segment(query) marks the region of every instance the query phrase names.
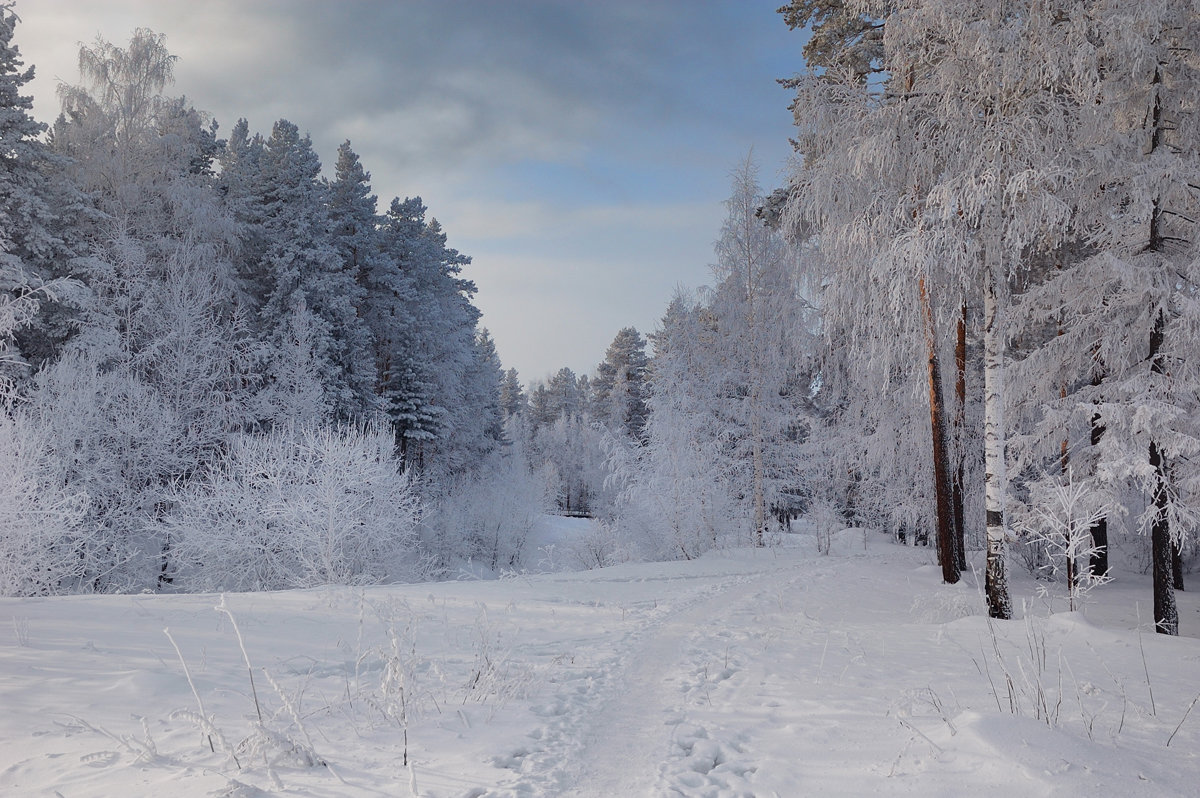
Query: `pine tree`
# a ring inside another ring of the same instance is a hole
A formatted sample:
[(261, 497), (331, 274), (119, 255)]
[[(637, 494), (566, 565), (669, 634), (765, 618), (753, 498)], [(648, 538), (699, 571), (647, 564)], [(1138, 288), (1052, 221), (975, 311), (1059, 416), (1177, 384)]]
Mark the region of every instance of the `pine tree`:
[(379, 348), (381, 390), (408, 463), (422, 464), (425, 446), (444, 430), (450, 397), (439, 392), (435, 364), (439, 344), (434, 340), (446, 332), (440, 304), (436, 299), (442, 265), (438, 241), (429, 236), (425, 216), (427, 210), (419, 198), (392, 199), (382, 227), (387, 269), (376, 278), (376, 290), (369, 301), (388, 323), (376, 330)]
[(52, 158), (41, 138), (47, 127), (32, 117), (32, 98), (21, 93), (34, 75), (34, 67), (24, 68), (19, 50), (13, 41), (17, 19), (10, 4), (0, 5), (0, 289), (5, 316), (22, 324), (9, 326), (0, 338), (0, 383), (10, 387), (26, 375), (28, 361), (22, 349), (40, 360), (52, 343), (35, 339), (36, 331), (17, 339), (20, 328), (34, 322), (40, 303), (53, 299), (61, 284), (46, 284), (55, 272), (55, 261), (69, 254), (54, 231), (57, 221), (48, 204), (49, 182), (47, 174)]
[(387, 276), (395, 271), (394, 264), (388, 262), (384, 254), (379, 228), (376, 197), (371, 193), (369, 173), (364, 170), (358, 157), (347, 140), (339, 147), (334, 180), (328, 184), (328, 207), (334, 243), (341, 257), (344, 271), (353, 279), (356, 289), (350, 298), (358, 318), (365, 322), (355, 327), (358, 358), (348, 360), (347, 366), (353, 374), (363, 412), (371, 412), (378, 404), (378, 384), (379, 350), (375, 342), (376, 333), (387, 334), (385, 321), (395, 309), (395, 289), (388, 284)]
[(523, 415), (527, 409), (528, 399), (522, 387), (518, 373), (515, 368), (511, 368), (504, 372), (500, 388), (500, 405), (504, 420), (507, 424), (509, 420)]
[(329, 191), (320, 180), (320, 162), (307, 136), (301, 137), (296, 125), (281, 119), (275, 126), (262, 151), (256, 199), (265, 248), (251, 280), (267, 289), (257, 313), (264, 336), (273, 348), (268, 369), (275, 373), (284, 368), (285, 331), (291, 326), (287, 320), (304, 308), (312, 315), (309, 321), (312, 352), (319, 380), (328, 397), (327, 403), (337, 417), (354, 418), (369, 412), (373, 385), (368, 331), (355, 310), (362, 293), (338, 251), (327, 204)]
[(648, 363), (645, 348), (646, 342), (634, 327), (626, 327), (619, 331), (606, 351), (605, 358), (597, 367), (595, 376), (589, 382), (593, 418), (609, 425), (611, 429), (620, 431), (636, 442), (641, 440), (648, 413), (646, 405), (646, 368)]

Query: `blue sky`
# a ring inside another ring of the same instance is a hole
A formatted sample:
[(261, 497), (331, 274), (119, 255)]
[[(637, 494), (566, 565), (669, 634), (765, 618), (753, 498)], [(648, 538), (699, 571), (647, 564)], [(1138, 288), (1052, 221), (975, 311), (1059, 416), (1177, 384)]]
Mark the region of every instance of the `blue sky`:
[(766, 190), (776, 185), (789, 153), (788, 93), (774, 82), (802, 69), (803, 33), (789, 31), (775, 10), (782, 0), (605, 0), (77, 0), (17, 0), (17, 42), (27, 63), (36, 65), (35, 114), (49, 122), (57, 113), (56, 84), (75, 81), (78, 44), (101, 36), (122, 45), (139, 25), (166, 35), (167, 47), (179, 57), (173, 93), (186, 95), (228, 131), (240, 116), (264, 134), (278, 118), (288, 118), (309, 134), (330, 169), (339, 143), (348, 138), (371, 174), (382, 205), (395, 196), (420, 195), (455, 247), (475, 260), (466, 273), (480, 288), (476, 298), (506, 366), (517, 367), (524, 381), (541, 378), (563, 366), (591, 373), (618, 329), (632, 324), (645, 334), (653, 329), (677, 285), (694, 288), (708, 282), (731, 169), (753, 148)]

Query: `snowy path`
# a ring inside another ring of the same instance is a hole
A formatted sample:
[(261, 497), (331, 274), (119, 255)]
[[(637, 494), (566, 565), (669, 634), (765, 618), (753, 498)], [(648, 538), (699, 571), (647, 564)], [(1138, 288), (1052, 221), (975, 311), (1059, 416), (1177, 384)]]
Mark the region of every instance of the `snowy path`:
[(628, 640), (629, 645), (603, 705), (587, 733), (580, 762), (581, 772), (572, 792), (581, 796), (649, 795), (675, 788), (698, 788), (708, 780), (719, 786), (724, 779), (717, 760), (727, 758), (714, 741), (702, 742), (708, 731), (689, 722), (688, 705), (709, 695), (710, 691), (735, 673), (727, 649), (724, 659), (712, 661), (713, 641), (704, 639), (717, 630), (716, 648), (728, 634), (729, 619), (759, 600), (765, 583), (783, 590), (798, 578), (786, 571), (771, 571), (765, 574), (731, 580), (711, 588), (705, 595), (662, 618), (653, 619)]
[[(846, 533), (825, 558), (800, 536), (781, 549), (723, 551), (687, 563), (631, 564), (592, 572), (358, 590), (341, 588), (227, 596), (254, 664), (264, 720), (258, 722), (242, 654), (228, 618), (214, 611), (216, 596), (88, 596), (63, 599), (0, 600), (0, 620), (12, 624), (11, 640), (0, 642), (0, 795), (75, 798), (168, 795), (178, 798), (559, 798), (673, 798), (777, 798), (874, 795), (1193, 796), (1200, 777), (1200, 714), (1184, 715), (1200, 681), (1200, 640), (1136, 633), (1149, 593), (1142, 575), (1124, 574), (1089, 607), (1089, 618), (1031, 606), (1032, 619), (988, 627), (974, 586), (941, 587), (932, 554)], [(172, 629), (210, 721), (230, 747), (213, 751), (195, 723), (196, 699), (163, 627)], [(1179, 593), (1184, 633), (1200, 630), (1200, 593)], [(1017, 714), (994, 689), (1006, 666), (1015, 678)], [(1048, 690), (1053, 719), (1038, 716), (1031, 687)], [(1044, 647), (1044, 672), (1031, 671), (1030, 643)]]
[[(725, 577), (699, 576), (690, 580), (636, 580), (636, 587), (651, 597), (622, 612), (622, 619), (584, 654), (587, 664), (560, 673), (547, 700), (533, 704), (533, 713), (542, 721), (510, 755), (496, 760), (521, 773), (483, 796), (601, 796), (669, 794), (671, 782), (679, 780), (669, 772), (685, 760), (693, 748), (688, 738), (699, 732), (687, 723), (687, 707), (733, 673), (725, 664), (710, 661), (707, 650), (697, 647), (697, 629), (722, 626), (737, 608), (755, 601), (764, 584), (781, 586), (795, 581), (794, 571), (763, 551), (746, 564), (747, 572)], [(700, 778), (693, 765), (684, 765), (686, 784)]]
[[(848, 574), (844, 561), (796, 557), (786, 552), (739, 552), (741, 572), (719, 579), (660, 581), (652, 611), (634, 611), (631, 620), (616, 626), (602, 644), (593, 646), (590, 666), (576, 670), (556, 685), (551, 700), (533, 709), (544, 720), (506, 761), (522, 775), (481, 794), (490, 798), (571, 795), (583, 798), (617, 796), (787, 796), (805, 773), (823, 794), (839, 794), (840, 771), (847, 767), (883, 780), (909, 737), (889, 715), (895, 697), (889, 688), (877, 689), (861, 671), (887, 671), (887, 648), (927, 647), (928, 634), (906, 645), (914, 630), (904, 626), (887, 631), (847, 622), (847, 609), (863, 602), (863, 593), (876, 579), (866, 574)], [(910, 601), (907, 586), (884, 585), (878, 598), (892, 617)]]

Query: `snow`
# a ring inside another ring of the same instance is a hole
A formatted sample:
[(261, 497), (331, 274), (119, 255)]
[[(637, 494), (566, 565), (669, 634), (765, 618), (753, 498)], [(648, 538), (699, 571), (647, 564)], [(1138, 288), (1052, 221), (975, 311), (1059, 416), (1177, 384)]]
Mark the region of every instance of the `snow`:
[[(219, 796), (231, 798), (274, 796), (618, 796), (1095, 795), (1194, 796), (1200, 772), (1200, 711), (1187, 712), (1200, 687), (1200, 639), (1149, 634), (1150, 577), (1124, 572), (1086, 598), (1083, 612), (1066, 613), (1061, 595), (1037, 596), (1037, 585), (1012, 569), (1014, 597), (1027, 596), (1018, 621), (989, 623), (972, 577), (955, 586), (942, 586), (932, 550), (894, 545), (886, 536), (855, 530), (835, 534), (831, 555), (818, 555), (813, 535), (788, 535), (768, 548), (715, 551), (695, 561), (624, 565), (584, 572), (515, 575), (501, 580), (225, 595), (225, 615), (218, 595), (129, 595), (0, 600), (0, 621), (12, 629), (0, 642), (0, 793), (7, 796)], [(1186, 636), (1200, 630), (1200, 601), (1194, 593), (1180, 593), (1181, 628)], [(572, 523), (548, 528), (546, 544), (569, 542)]]

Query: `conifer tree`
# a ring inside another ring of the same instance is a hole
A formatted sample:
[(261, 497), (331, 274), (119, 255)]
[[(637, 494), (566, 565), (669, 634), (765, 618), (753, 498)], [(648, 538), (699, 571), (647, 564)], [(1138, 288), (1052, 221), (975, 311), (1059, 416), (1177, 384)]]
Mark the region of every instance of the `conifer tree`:
[(506, 423), (513, 418), (523, 415), (527, 408), (528, 400), (521, 384), (518, 372), (515, 368), (510, 368), (504, 372), (500, 388), (500, 405), (503, 418)]
[(282, 368), (283, 331), (289, 328), (289, 319), (303, 308), (310, 313), (311, 346), (319, 380), (328, 397), (327, 403), (337, 417), (358, 417), (370, 409), (368, 401), (373, 385), (368, 334), (356, 311), (356, 300), (361, 303), (361, 291), (343, 260), (334, 241), (328, 205), (328, 190), (320, 180), (320, 162), (307, 136), (301, 136), (295, 124), (280, 119), (264, 144), (257, 190), (265, 249), (256, 269), (257, 282), (268, 289), (258, 312), (262, 329), (274, 349), (269, 367), (274, 372)]
[(609, 425), (614, 431), (618, 430), (636, 442), (641, 440), (648, 413), (646, 405), (646, 368), (648, 363), (645, 348), (646, 342), (634, 327), (627, 327), (620, 330), (606, 351), (605, 358), (597, 367), (595, 376), (589, 382), (593, 418)]
[(395, 310), (394, 292), (386, 279), (395, 271), (395, 264), (388, 261), (384, 254), (379, 229), (376, 197), (371, 192), (370, 177), (347, 140), (339, 147), (334, 180), (328, 183), (328, 207), (334, 243), (341, 257), (343, 269), (356, 284), (351, 302), (361, 323), (355, 326), (356, 345), (359, 349), (358, 356), (347, 363), (353, 374), (363, 412), (369, 412), (378, 406), (378, 349), (374, 340), (377, 333), (388, 334), (382, 329)]
[(34, 322), (40, 303), (55, 299), (56, 285), (45, 285), (57, 272), (55, 260), (65, 260), (70, 254), (56, 233), (57, 221), (48, 203), (51, 188), (47, 171), (52, 168), (52, 158), (41, 138), (47, 127), (32, 117), (32, 97), (22, 93), (34, 74), (34, 67), (24, 68), (19, 49), (13, 41), (17, 20), (10, 4), (0, 4), (0, 289), (5, 316), (23, 324), (8, 326), (0, 343), (0, 381), (9, 385), (27, 376), (28, 352), (36, 361), (45, 358), (53, 345), (44, 331), (33, 330), (23, 334), (19, 328)]

